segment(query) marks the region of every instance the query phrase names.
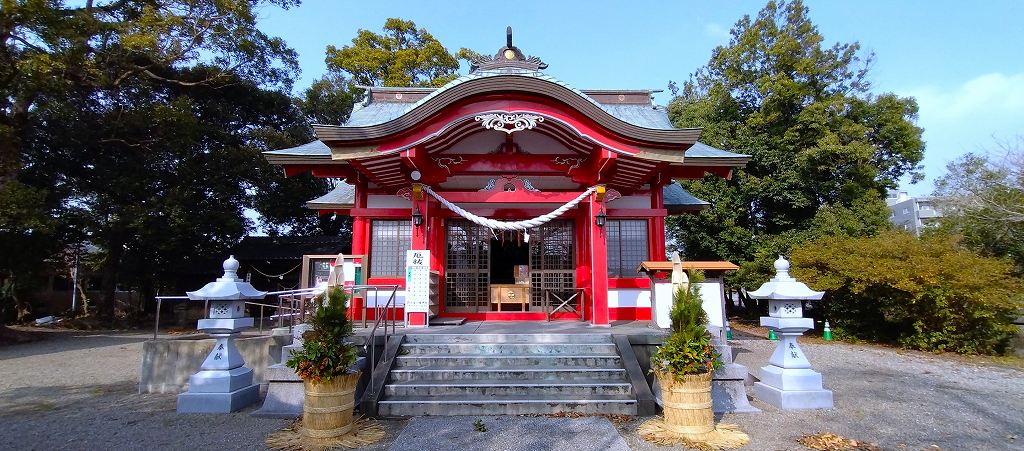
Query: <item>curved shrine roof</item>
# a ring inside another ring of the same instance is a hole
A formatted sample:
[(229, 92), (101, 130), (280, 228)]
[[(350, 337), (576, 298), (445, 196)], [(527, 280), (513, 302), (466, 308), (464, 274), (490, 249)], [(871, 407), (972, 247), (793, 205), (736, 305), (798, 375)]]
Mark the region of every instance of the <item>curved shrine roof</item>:
[[(578, 90), (556, 78), (541, 72), (515, 68), (506, 68), (493, 70), (479, 70), (457, 78), (439, 88), (413, 88), (365, 87), (369, 92), (365, 101), (356, 105), (343, 127), (365, 127), (382, 124), (395, 119), (429, 101), (443, 92), (473, 80), (504, 76), (515, 76), (528, 77), (549, 82), (567, 89), (621, 121), (643, 128), (663, 130), (680, 130), (672, 125), (665, 108), (652, 103), (650, 99), (652, 91), (646, 90)], [(589, 94), (600, 94), (601, 98), (615, 99), (610, 102), (600, 102)], [(625, 100), (627, 93), (631, 96), (627, 102), (615, 102), (620, 96)], [(635, 100), (640, 96), (646, 101), (641, 104)]]

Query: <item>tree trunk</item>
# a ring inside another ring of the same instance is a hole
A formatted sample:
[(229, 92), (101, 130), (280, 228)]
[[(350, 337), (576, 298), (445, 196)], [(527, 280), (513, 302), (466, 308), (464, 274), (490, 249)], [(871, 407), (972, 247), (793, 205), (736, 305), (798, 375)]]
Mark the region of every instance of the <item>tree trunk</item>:
[(117, 301), (116, 296), (117, 277), (120, 266), (120, 262), (123, 252), (123, 237), (118, 231), (112, 231), (108, 234), (107, 255), (102, 266), (102, 293), (99, 308), (99, 316), (113, 327), (115, 318)]

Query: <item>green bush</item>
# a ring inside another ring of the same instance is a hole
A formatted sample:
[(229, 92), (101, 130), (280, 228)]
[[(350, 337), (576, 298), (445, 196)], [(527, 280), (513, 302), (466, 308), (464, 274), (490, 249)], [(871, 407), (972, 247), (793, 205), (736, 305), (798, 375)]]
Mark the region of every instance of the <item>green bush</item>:
[(703, 273), (696, 271), (690, 273), (688, 288), (680, 286), (673, 298), (673, 307), (670, 313), (671, 323), (671, 334), (666, 340), (652, 355), (651, 360), (653, 369), (673, 374), (677, 379), (687, 374), (700, 374), (717, 369), (721, 364), (720, 357), (711, 343), (711, 337), (706, 328), (707, 316), (703, 308), (698, 286), (704, 279)]
[(1021, 281), (1012, 275), (1012, 264), (1008, 261), (981, 256), (960, 246), (954, 237), (936, 236), (920, 239), (903, 232), (890, 231), (871, 237), (856, 238), (836, 237), (814, 240), (796, 246), (791, 253), (794, 275), (815, 289), (827, 291), (823, 307), (825, 318), (830, 321), (836, 334), (850, 338), (895, 343), (908, 348), (931, 351), (950, 351), (965, 354), (998, 354), (1004, 351), (1015, 329), (1009, 321), (1021, 308)]
[(332, 378), (346, 374), (356, 361), (358, 356), (358, 349), (346, 340), (353, 332), (352, 324), (348, 319), (345, 305), (346, 295), (340, 287), (334, 287), (315, 298), (316, 308), (309, 321), (311, 328), (302, 335), (304, 344), (302, 350), (294, 352), (286, 364), (289, 368), (295, 369), (302, 380), (317, 382), (329, 382)]

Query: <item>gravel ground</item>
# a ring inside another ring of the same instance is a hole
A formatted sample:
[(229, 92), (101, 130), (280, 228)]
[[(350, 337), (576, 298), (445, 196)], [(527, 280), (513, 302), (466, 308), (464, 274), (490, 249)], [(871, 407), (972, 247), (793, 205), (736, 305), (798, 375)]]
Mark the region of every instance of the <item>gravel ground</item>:
[[(876, 347), (834, 343), (802, 345), (814, 367), (823, 373), (826, 387), (834, 391), (836, 410), (780, 411), (755, 399), (752, 403), (764, 413), (726, 415), (720, 420), (737, 424), (753, 438), (747, 449), (760, 450), (804, 449), (795, 440), (804, 434), (826, 431), (879, 444), (883, 449), (981, 450), (1024, 449), (1024, 371)], [(120, 449), (262, 449), (264, 437), (286, 425), (287, 420), (261, 419), (248, 415), (255, 407), (229, 415), (176, 415), (174, 394), (137, 395), (138, 368), (145, 334), (104, 334), (48, 331), (45, 341), (0, 347), (0, 449)], [(608, 425), (603, 419), (559, 419), (541, 427), (534, 416), (502, 419), (484, 418), (493, 437), (506, 436), (499, 441), (473, 440), (479, 449), (537, 449), (537, 443), (553, 443), (561, 450), (607, 449), (611, 442), (595, 440)], [(429, 420), (418, 419), (409, 421), (382, 421), (389, 438), (370, 449), (414, 449), (406, 445)], [(738, 362), (755, 370), (766, 363), (775, 343), (759, 339), (734, 340)], [(633, 432), (647, 418), (615, 425), (631, 448), (644, 450), (663, 449), (643, 442)], [(447, 424), (471, 428), (472, 420), (439, 419)], [(420, 449), (435, 449), (426, 440)], [(515, 434), (496, 434), (504, 427)]]

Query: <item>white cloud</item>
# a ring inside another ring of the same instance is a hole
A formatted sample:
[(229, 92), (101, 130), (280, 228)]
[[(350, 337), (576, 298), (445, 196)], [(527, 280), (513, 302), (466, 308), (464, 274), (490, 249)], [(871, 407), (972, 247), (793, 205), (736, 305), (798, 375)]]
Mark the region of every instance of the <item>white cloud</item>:
[(703, 28), (704, 34), (716, 40), (727, 40), (731, 37), (729, 29), (717, 23), (710, 22), (705, 24)]
[(924, 160), (926, 180), (916, 186), (905, 186), (917, 195), (931, 192), (933, 179), (945, 173), (946, 163), (967, 152), (983, 152), (996, 146), (996, 140), (1006, 140), (1018, 135), (1024, 135), (1024, 72), (1015, 74), (992, 73), (980, 75), (950, 89), (933, 86), (925, 86), (905, 91), (900, 94), (916, 97), (920, 107), (918, 125), (925, 129), (924, 136), (927, 146)]

